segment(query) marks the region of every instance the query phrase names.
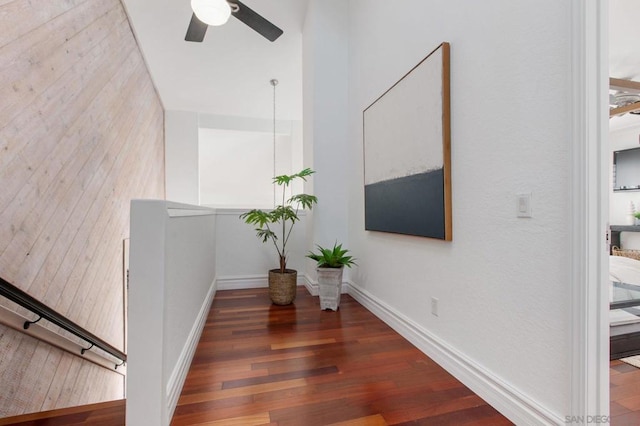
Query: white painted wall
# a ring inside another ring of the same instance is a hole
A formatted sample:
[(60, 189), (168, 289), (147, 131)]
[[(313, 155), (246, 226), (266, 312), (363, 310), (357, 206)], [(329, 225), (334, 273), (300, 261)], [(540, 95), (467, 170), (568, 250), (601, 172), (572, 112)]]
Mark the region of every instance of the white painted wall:
[[(292, 152), (290, 135), (275, 135), (275, 145), (273, 133), (214, 129), (205, 129), (201, 128), (199, 132), (199, 172), (200, 204), (216, 207), (236, 208), (240, 207), (271, 208), (277, 203), (281, 203), (281, 199), (276, 187), (272, 182), (272, 176), (292, 173)], [(285, 192), (290, 196), (290, 191)]]
[[(349, 248), (349, 235), (347, 227), (349, 196), (349, 172), (352, 165), (349, 156), (348, 125), (348, 59), (349, 51), (347, 41), (348, 15), (345, 11), (345, 2), (340, 0), (310, 0), (303, 35), (303, 71), (304, 145), (310, 152), (304, 157), (308, 164), (313, 164), (313, 169), (317, 172), (314, 176), (312, 185), (308, 190), (318, 197), (318, 204), (314, 208), (310, 217), (308, 246), (312, 249), (315, 244), (331, 246), (337, 241)], [(311, 261), (307, 261), (307, 273), (315, 281), (315, 264)]]
[[(273, 120), (245, 117), (223, 116), (184, 111), (166, 111), (165, 116), (166, 198), (183, 203), (229, 208), (246, 207), (273, 207), (273, 187), (270, 183), (273, 176), (273, 152), (270, 147), (259, 170), (253, 169), (249, 179), (242, 175), (247, 173), (248, 156), (256, 152), (247, 152), (247, 147), (243, 142), (250, 135), (255, 135), (271, 147), (273, 143)], [(303, 167), (304, 151), (302, 137), (302, 122), (294, 120), (276, 120), (276, 174), (289, 174), (299, 172)], [(201, 154), (201, 138), (203, 143), (215, 142), (217, 137), (224, 137), (228, 143), (235, 132), (239, 144), (234, 151), (206, 150)], [(296, 194), (303, 191), (302, 182), (295, 182), (288, 193)], [(221, 164), (219, 158), (213, 159), (206, 157), (213, 152), (224, 157)], [(224, 164), (224, 170), (217, 174), (209, 175), (210, 170), (219, 168)], [(253, 187), (257, 180), (263, 188), (255, 192)], [(244, 196), (237, 191), (247, 191)], [(223, 177), (223, 172), (230, 175)]]
[(150, 426), (169, 425), (215, 292), (214, 282), (216, 271), (215, 211), (206, 208), (156, 200), (133, 200), (131, 205), (130, 280), (128, 311), (128, 358), (126, 423), (130, 425)]
[[(278, 267), (277, 254), (272, 244), (265, 244), (255, 236), (255, 230), (238, 218), (248, 208), (267, 208), (273, 207), (272, 172), (265, 171), (260, 175), (253, 170), (247, 172), (244, 152), (240, 148), (238, 153), (229, 153), (222, 159), (227, 162), (226, 173), (232, 173), (236, 164), (236, 173), (243, 171), (250, 174), (250, 180), (241, 182), (241, 186), (266, 184), (262, 190), (264, 196), (252, 200), (231, 198), (233, 194), (221, 195), (208, 192), (202, 200), (202, 204), (219, 207), (216, 211), (218, 283), (220, 289), (256, 287), (266, 286), (268, 270)], [(266, 119), (212, 115), (178, 111), (166, 111), (167, 189), (167, 197), (184, 202), (199, 203), (197, 194), (199, 190), (198, 175), (201, 171), (199, 155), (199, 133), (234, 132), (273, 135), (273, 121)], [(277, 162), (276, 174), (295, 173), (308, 166), (307, 158), (310, 147), (303, 143), (303, 130), (301, 121), (276, 120), (277, 135), (283, 154)], [(289, 259), (288, 267), (299, 271), (299, 284), (305, 284), (308, 263), (304, 256), (310, 248), (308, 212), (298, 212), (301, 220), (296, 225), (288, 244)], [(316, 177), (311, 177), (306, 185), (298, 181), (292, 184), (286, 195), (313, 191), (311, 184)], [(267, 167), (272, 168), (272, 153), (264, 160)], [(280, 204), (281, 193), (278, 188), (276, 196)], [(224, 185), (224, 181), (218, 181), (217, 186)], [(342, 220), (346, 222), (346, 214)], [(241, 205), (244, 209), (237, 209)]]
[(198, 114), (194, 112), (166, 110), (165, 115), (165, 173), (166, 199), (189, 204), (199, 204), (198, 169)]
[[(349, 37), (328, 37), (322, 49), (343, 51), (348, 42), (349, 63), (347, 159), (347, 181), (349, 185), (348, 206), (348, 242), (360, 264), (352, 273), (353, 290), (413, 329), (421, 347), (458, 374), (505, 413), (523, 421), (530, 411), (546, 421), (559, 423), (570, 410), (570, 303), (568, 241), (569, 212), (568, 149), (571, 122), (569, 118), (572, 19), (569, 1), (540, 0), (471, 2), (462, 0), (404, 1), (354, 0), (349, 3)], [(453, 242), (364, 231), (362, 137), (362, 110), (443, 41), (451, 42)], [(516, 218), (516, 193), (532, 192), (533, 219)], [(314, 162), (319, 171), (314, 185), (321, 188), (328, 173), (320, 174), (324, 162), (317, 157), (325, 140), (314, 134)], [(334, 104), (315, 100), (313, 119), (329, 115)], [(439, 299), (439, 317), (430, 314), (431, 296)], [(337, 8), (334, 12), (344, 17), (342, 2), (326, 2)], [(316, 225), (331, 216), (318, 208)], [(323, 129), (333, 124), (330, 120), (314, 123), (314, 129)], [(317, 80), (321, 64), (314, 64)], [(317, 8), (325, 1), (310, 2)]]
[[(609, 202), (610, 224), (615, 225), (626, 225), (630, 203), (633, 202), (637, 211), (640, 211), (640, 191), (614, 192), (612, 180), (612, 166), (613, 158), (612, 154), (609, 161), (609, 177), (610, 187)], [(640, 126), (636, 126), (638, 125), (614, 130), (610, 132), (610, 140), (611, 153), (614, 151), (639, 147)], [(621, 233), (621, 243), (623, 247), (633, 249), (640, 249), (640, 236), (636, 233), (626, 233)]]
[[(279, 267), (277, 252), (271, 242), (264, 243), (256, 237), (254, 227), (239, 219), (239, 215), (247, 211), (243, 209), (216, 209), (216, 218), (217, 288), (222, 290), (226, 289), (266, 287), (268, 271)], [(305, 255), (307, 251), (307, 237), (306, 226), (308, 218), (307, 213), (303, 211), (298, 213), (300, 220), (296, 224), (287, 245), (288, 258), (287, 267), (298, 271), (298, 284), (305, 284)]]

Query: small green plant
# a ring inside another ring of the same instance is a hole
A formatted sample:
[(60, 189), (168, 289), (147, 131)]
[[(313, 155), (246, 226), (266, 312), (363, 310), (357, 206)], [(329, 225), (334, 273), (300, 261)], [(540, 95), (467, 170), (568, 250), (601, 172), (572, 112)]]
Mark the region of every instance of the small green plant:
[(348, 249), (343, 249), (341, 244), (337, 244), (337, 241), (332, 249), (324, 248), (317, 244), (318, 253), (311, 252), (305, 257), (307, 257), (316, 261), (318, 267), (336, 268), (340, 268), (344, 266), (351, 267), (351, 265), (356, 265), (354, 257), (346, 255), (349, 251)]
[(308, 167), (298, 173), (291, 175), (283, 175), (274, 177), (272, 182), (282, 187), (282, 203), (270, 211), (265, 211), (258, 209), (254, 209), (239, 216), (247, 223), (256, 226), (257, 237), (262, 239), (263, 243), (268, 241), (272, 241), (277, 251), (279, 258), (279, 268), (281, 273), (285, 273), (287, 257), (286, 246), (292, 231), (295, 223), (299, 221), (298, 212), (300, 208), (311, 210), (314, 204), (317, 204), (317, 197), (306, 194), (298, 194), (293, 196), (287, 200), (285, 198), (285, 189), (296, 179), (301, 179), (306, 181), (306, 178), (315, 172)]
[(634, 216), (636, 219), (640, 219), (640, 212), (636, 212), (635, 211)]

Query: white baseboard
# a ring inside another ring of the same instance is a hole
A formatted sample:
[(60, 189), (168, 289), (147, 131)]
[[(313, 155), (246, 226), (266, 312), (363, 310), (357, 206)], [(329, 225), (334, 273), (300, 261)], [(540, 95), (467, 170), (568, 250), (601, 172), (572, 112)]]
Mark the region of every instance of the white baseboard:
[(218, 277), (216, 280), (216, 286), (218, 290), (234, 290), (256, 288), (263, 288), (268, 287), (268, 279), (267, 275), (247, 275), (243, 276), (234, 276)]
[[(317, 280), (312, 280), (306, 275), (304, 276), (305, 280), (304, 285), (312, 296), (319, 296), (319, 285)], [(348, 294), (349, 284), (347, 281), (343, 281), (341, 290), (341, 294)]]
[(216, 292), (216, 280), (214, 279), (207, 294), (187, 339), (186, 343), (181, 352), (177, 362), (167, 383), (166, 396), (168, 419), (172, 418), (188, 372), (190, 368), (193, 357), (210, 310), (211, 304)]
[(565, 425), (564, 419), (549, 411), (534, 400), (518, 391), (508, 384), (449, 345), (371, 294), (366, 290), (352, 282), (347, 282), (348, 293), (361, 304), (427, 355), (491, 405), (516, 424), (557, 425)]
[[(216, 286), (218, 290), (234, 290), (256, 288), (264, 288), (268, 287), (268, 275), (248, 275), (246, 276), (233, 276), (221, 277), (216, 280)], [(319, 289), (317, 281), (311, 280), (308, 275), (298, 273), (297, 283), (299, 286), (303, 285), (312, 296), (319, 296)], [(343, 282), (342, 293), (344, 294), (348, 294), (348, 282)]]
[[(216, 288), (219, 290), (233, 290), (257, 288), (264, 288), (268, 287), (268, 275), (264, 274), (265, 275), (255, 275), (233, 276), (220, 277), (216, 279)], [(313, 286), (310, 282), (305, 274), (298, 273), (297, 281), (297, 285), (303, 285), (313, 294), (312, 290)], [(317, 295), (317, 283), (316, 286), (315, 295)]]
[(303, 284), (306, 288), (309, 293), (313, 296), (318, 296), (319, 294), (319, 287), (317, 281), (314, 281), (310, 279), (308, 275), (304, 274), (304, 280)]

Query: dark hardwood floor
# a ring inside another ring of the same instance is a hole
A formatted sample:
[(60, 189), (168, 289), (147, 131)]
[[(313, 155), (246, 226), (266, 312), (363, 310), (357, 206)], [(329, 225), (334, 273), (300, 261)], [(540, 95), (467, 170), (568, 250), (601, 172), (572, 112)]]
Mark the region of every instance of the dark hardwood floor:
[[(276, 306), (270, 303), (266, 289), (218, 291), (213, 304), (173, 418), (172, 426), (204, 424), (209, 425), (344, 425), (506, 425), (512, 423), (351, 298), (344, 294), (339, 312), (320, 311), (318, 298), (310, 296), (302, 286), (294, 305)], [(0, 424), (39, 425), (124, 425), (124, 401), (116, 401), (103, 405), (81, 407), (0, 420)]]
[[(344, 295), (340, 312), (320, 311), (318, 299), (311, 296), (301, 287), (295, 305), (283, 307), (271, 305), (266, 290), (218, 291), (173, 419), (173, 426), (202, 424), (213, 425), (321, 425), (334, 424), (346, 426), (367, 425), (499, 425), (511, 423), (348, 296)], [(44, 426), (73, 425), (124, 426), (125, 402), (121, 400), (104, 403), (0, 419), (0, 425)], [(640, 369), (619, 361), (612, 361), (610, 365), (611, 425), (640, 425)]]
[(611, 425), (615, 426), (640, 425), (640, 369), (618, 360), (610, 361), (610, 403)]
[(123, 426), (125, 423), (125, 400), (117, 400), (108, 402), (41, 412), (12, 417), (0, 418), (0, 425), (27, 426), (77, 426), (81, 425), (102, 426)]
[(250, 425), (383, 425), (387, 424), (426, 425), (499, 425), (512, 423), (350, 297), (344, 294), (339, 312), (320, 311), (318, 298), (311, 296), (300, 286), (294, 306), (275, 306), (270, 303), (266, 289), (233, 291), (221, 291), (217, 293), (173, 418), (172, 426), (201, 424)]

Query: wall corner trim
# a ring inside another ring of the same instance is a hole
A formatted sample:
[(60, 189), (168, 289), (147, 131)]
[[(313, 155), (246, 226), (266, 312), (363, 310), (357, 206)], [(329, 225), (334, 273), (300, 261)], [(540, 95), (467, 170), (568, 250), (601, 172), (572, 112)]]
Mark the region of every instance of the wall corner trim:
[(593, 2), (572, 0), (572, 64), (569, 77), (572, 83), (571, 112), (570, 167), (568, 193), (570, 204), (569, 236), (570, 298), (567, 305), (571, 313), (571, 358), (571, 415), (577, 417), (598, 416), (608, 416), (610, 411), (609, 362), (609, 298), (607, 286), (601, 284), (608, 281), (608, 250), (605, 239), (609, 219), (608, 208), (609, 177), (608, 162), (610, 152), (608, 143), (609, 129), (609, 116), (608, 95), (609, 91), (608, 48), (608, 0)]
[[(313, 296), (318, 296), (319, 294), (319, 286), (317, 282), (317, 281), (312, 280), (309, 276), (305, 274), (304, 277), (304, 285), (309, 293)], [(345, 286), (343, 284), (343, 293), (344, 291)]]
[(357, 301), (454, 376), (491, 405), (516, 424), (556, 425), (565, 424), (564, 419), (558, 415), (550, 412), (536, 401), (518, 391), (488, 370), (473, 361), (442, 340), (374, 296), (366, 290), (352, 281), (347, 281), (348, 293)]

